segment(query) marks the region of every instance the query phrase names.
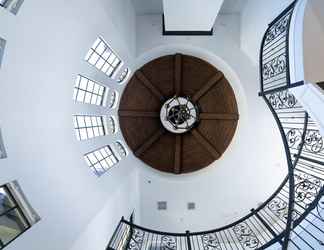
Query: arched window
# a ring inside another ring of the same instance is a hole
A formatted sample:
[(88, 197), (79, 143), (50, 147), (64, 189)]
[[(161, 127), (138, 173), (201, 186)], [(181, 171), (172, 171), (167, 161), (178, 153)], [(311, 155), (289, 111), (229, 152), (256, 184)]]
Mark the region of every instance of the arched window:
[(108, 119), (107, 124), (107, 126), (109, 134), (114, 134), (118, 132), (116, 120), (114, 116), (110, 116)]
[(117, 82), (121, 84), (125, 82), (127, 77), (128, 77), (130, 71), (129, 68), (125, 68), (119, 77), (117, 81)]
[(99, 37), (98, 37), (88, 52), (85, 58), (85, 60), (95, 67), (99, 70), (103, 72), (107, 75), (112, 78), (116, 72), (120, 65), (122, 65), (122, 62), (118, 55), (114, 52), (110, 46), (105, 42), (103, 38)]
[(119, 160), (109, 145), (107, 145), (94, 151), (88, 153), (84, 155), (84, 157), (89, 167), (94, 173), (96, 175), (99, 177), (111, 168), (118, 163)]
[(115, 144), (119, 154), (122, 158), (127, 156), (128, 154), (128, 152), (124, 145), (119, 141), (115, 142)]
[(111, 90), (109, 94), (108, 101), (108, 107), (111, 109), (115, 108), (117, 106), (118, 98), (118, 92), (114, 90)]

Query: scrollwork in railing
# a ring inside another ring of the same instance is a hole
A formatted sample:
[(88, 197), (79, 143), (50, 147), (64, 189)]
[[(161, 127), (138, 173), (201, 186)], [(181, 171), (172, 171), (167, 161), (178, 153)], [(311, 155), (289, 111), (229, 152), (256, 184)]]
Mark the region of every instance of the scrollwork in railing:
[(128, 248), (130, 250), (140, 250), (144, 240), (144, 235), (145, 233), (143, 231), (138, 229), (134, 229), (130, 242)]
[(289, 26), (289, 22), (290, 14), (292, 13), (288, 13), (283, 17), (270, 28), (267, 33), (265, 41), (265, 45), (266, 45), (274, 40), (288, 30)]
[(284, 55), (279, 55), (271, 60), (267, 63), (263, 65), (263, 78), (265, 81), (270, 79), (271, 78), (272, 78), (286, 72), (287, 67), (286, 62), (286, 56)]
[(286, 201), (280, 200), (282, 199), (275, 197), (267, 206), (271, 212), (275, 215), (280, 219), (285, 219), (287, 218), (288, 208), (288, 203)]
[(324, 150), (323, 143), (323, 139), (319, 131), (317, 130), (307, 130), (305, 138), (305, 149), (310, 152), (315, 154), (319, 153)]
[(286, 134), (287, 141), (289, 148), (294, 148), (299, 149), (302, 144), (302, 131), (300, 129), (294, 128), (292, 129), (290, 129)]
[(299, 174), (295, 174), (295, 183), (296, 181), (295, 190), (295, 202), (300, 203), (304, 203), (306, 207), (311, 204), (316, 197), (318, 195), (322, 185), (320, 180), (311, 176), (307, 174), (301, 174), (297, 173)]
[(244, 248), (251, 249), (255, 249), (259, 247), (260, 243), (260, 242), (256, 235), (252, 230), (247, 223), (243, 222), (238, 224), (233, 227), (233, 230), (238, 239), (238, 240), (242, 245)]
[(177, 241), (175, 236), (165, 235), (163, 237), (162, 235), (161, 242), (161, 249), (164, 250), (176, 250), (177, 248)]
[(204, 250), (221, 250), (221, 246), (220, 244), (217, 236), (216, 233), (209, 233), (211, 234), (206, 234), (201, 237), (202, 238), (203, 246)]
[(274, 109), (283, 109), (292, 108), (296, 106), (297, 102), (297, 100), (294, 95), (289, 92), (289, 90), (285, 90), (283, 91), (277, 92), (272, 94), (268, 96), (268, 99), (271, 105)]

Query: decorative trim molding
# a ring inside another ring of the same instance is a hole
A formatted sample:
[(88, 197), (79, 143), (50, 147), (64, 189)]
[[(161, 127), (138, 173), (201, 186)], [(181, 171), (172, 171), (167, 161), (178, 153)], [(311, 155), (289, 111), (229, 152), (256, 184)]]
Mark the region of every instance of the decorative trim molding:
[(211, 30), (207, 31), (170, 31), (166, 30), (165, 25), (165, 21), (164, 14), (162, 14), (162, 24), (163, 30), (162, 34), (165, 36), (212, 36), (213, 34), (213, 27)]

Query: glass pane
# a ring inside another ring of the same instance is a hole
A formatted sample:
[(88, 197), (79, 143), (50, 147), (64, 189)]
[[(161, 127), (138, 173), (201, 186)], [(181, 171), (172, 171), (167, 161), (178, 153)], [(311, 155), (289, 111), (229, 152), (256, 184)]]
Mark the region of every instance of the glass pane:
[(106, 161), (106, 160), (105, 160), (101, 162), (102, 167), (106, 170), (110, 169), (109, 168), (109, 166)]
[(14, 207), (15, 206), (14, 202), (11, 198), (7, 191), (4, 187), (1, 187), (0, 190), (0, 215), (9, 209)]
[(101, 39), (99, 38), (97, 38), (92, 47), (93, 49), (97, 49), (96, 48), (101, 41)]
[(102, 98), (98, 96), (96, 100), (96, 105), (101, 105), (102, 103)]
[(110, 167), (112, 167), (114, 165), (111, 159), (109, 158), (106, 159), (109, 166)]
[(96, 136), (100, 136), (99, 127), (95, 127), (93, 129), (95, 137)]
[(96, 51), (97, 53), (101, 55), (105, 50), (106, 48), (105, 44), (102, 42), (97, 46)]
[(99, 94), (100, 85), (96, 84), (95, 83), (93, 90), (94, 93)]
[(108, 76), (112, 76), (111, 75), (113, 71), (113, 68), (111, 67), (110, 66), (106, 73)]
[(93, 153), (91, 153), (87, 155), (89, 160), (91, 163), (91, 165), (93, 165), (98, 162), (98, 161)]
[(92, 128), (87, 128), (88, 139), (89, 138), (93, 138), (94, 137)]
[(116, 57), (113, 53), (111, 56), (110, 54), (110, 57), (108, 59), (108, 63), (111, 64), (112, 64)]
[(87, 92), (85, 98), (84, 102), (86, 103), (90, 103), (91, 101), (91, 95), (92, 97), (91, 93)]
[(103, 157), (99, 151), (95, 151), (94, 153), (96, 157), (98, 160), (99, 161), (100, 161), (104, 158)]
[(91, 117), (89, 116), (85, 116), (85, 123), (86, 127), (91, 127), (92, 126)]
[(85, 127), (84, 117), (82, 116), (77, 116), (77, 119), (78, 125), (80, 128)]
[(95, 53), (93, 53), (89, 60), (89, 63), (93, 65), (95, 65), (99, 58), (99, 55)]
[(90, 92), (94, 91), (93, 90), (94, 84), (94, 82), (89, 80), (88, 83), (87, 91), (88, 90)]
[(99, 94), (102, 95), (103, 95), (104, 91), (105, 88), (101, 86), (100, 87)]
[(106, 61), (108, 59), (111, 53), (111, 52), (108, 48), (102, 55), (102, 56)]
[(0, 217), (0, 238), (3, 244), (7, 244), (8, 243), (20, 234), (25, 231), (28, 227), (27, 223), (25, 221), (20, 213), (17, 209), (15, 209), (11, 211)]
[(101, 69), (105, 63), (104, 59), (100, 58), (96, 64), (96, 67), (99, 69)]
[(104, 72), (108, 72), (107, 71), (110, 67), (111, 66), (107, 63), (106, 62), (101, 70)]
[(77, 101), (79, 102), (83, 102), (84, 100), (85, 92), (83, 90), (79, 90), (77, 97)]
[(88, 79), (87, 79), (83, 77), (82, 76), (79, 87), (80, 88), (84, 90), (86, 90), (87, 89)]
[(88, 139), (87, 132), (85, 128), (79, 130), (80, 136), (80, 140), (83, 140)]

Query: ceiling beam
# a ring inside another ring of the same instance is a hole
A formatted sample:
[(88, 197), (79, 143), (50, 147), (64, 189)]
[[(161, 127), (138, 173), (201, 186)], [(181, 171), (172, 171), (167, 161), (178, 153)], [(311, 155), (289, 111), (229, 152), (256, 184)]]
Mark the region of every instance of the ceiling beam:
[(211, 89), (214, 85), (220, 81), (224, 76), (222, 72), (217, 72), (217, 74), (216, 74), (207, 81), (202, 88), (195, 93), (192, 99), (195, 103), (196, 102)]
[(216, 159), (218, 159), (221, 155), (221, 154), (206, 138), (200, 134), (200, 133), (197, 129), (193, 129), (192, 131), (191, 129), (191, 133), (200, 144)]
[(119, 110), (118, 113), (120, 117), (141, 117), (156, 118), (160, 116), (160, 113), (158, 112), (151, 111), (147, 111), (129, 110)]
[(238, 114), (234, 114), (226, 113), (228, 114), (218, 113), (200, 113), (199, 118), (202, 120), (237, 120), (239, 119), (239, 115)]
[(142, 145), (140, 145), (134, 153), (138, 158), (140, 156), (149, 149), (165, 132), (165, 131), (166, 130), (161, 127), (152, 135), (146, 140), (145, 141)]
[(163, 101), (165, 99), (163, 95), (160, 91), (160, 90), (155, 87), (147, 78), (142, 72), (138, 70), (135, 74), (138, 80), (146, 87), (161, 101)]

